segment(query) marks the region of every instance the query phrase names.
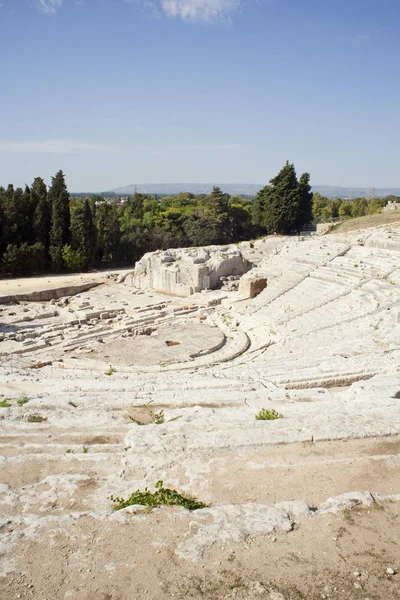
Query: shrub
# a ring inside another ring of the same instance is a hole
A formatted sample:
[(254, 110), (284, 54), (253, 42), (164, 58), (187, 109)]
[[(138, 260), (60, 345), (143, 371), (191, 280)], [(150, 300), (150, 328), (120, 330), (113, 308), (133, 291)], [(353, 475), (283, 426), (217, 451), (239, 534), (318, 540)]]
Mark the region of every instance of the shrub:
[(258, 420), (274, 420), (283, 418), (283, 415), (275, 410), (276, 409), (271, 409), (271, 410), (263, 408), (260, 412), (255, 415), (255, 419)]
[(0, 407), (2, 408), (6, 408), (11, 407), (11, 402), (10, 404), (7, 398), (6, 398), (0, 402)]
[(22, 406), (29, 402), (29, 398), (25, 395), (21, 395), (17, 401), (17, 404), (20, 406)]
[(77, 250), (72, 249), (71, 245), (65, 245), (62, 249), (62, 258), (66, 266), (69, 271), (77, 271), (81, 270), (84, 266), (85, 262), (84, 258), (81, 253)]
[(205, 508), (207, 505), (191, 497), (184, 496), (175, 490), (163, 487), (163, 481), (159, 480), (156, 484), (156, 492), (150, 492), (146, 486), (144, 491), (137, 490), (127, 499), (111, 496), (110, 498), (114, 505), (114, 510), (120, 510), (132, 505), (143, 505), (151, 508), (162, 505), (182, 506), (190, 511)]
[(48, 418), (43, 417), (40, 415), (30, 415), (27, 419), (28, 422), (31, 423), (41, 423), (48, 420), (46, 419)]

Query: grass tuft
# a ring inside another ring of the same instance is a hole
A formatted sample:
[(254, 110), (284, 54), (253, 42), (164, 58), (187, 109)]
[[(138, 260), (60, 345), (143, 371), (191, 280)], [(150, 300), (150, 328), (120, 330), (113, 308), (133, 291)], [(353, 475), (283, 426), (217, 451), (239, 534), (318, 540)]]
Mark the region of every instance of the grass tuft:
[(40, 415), (30, 415), (27, 419), (28, 422), (31, 423), (41, 423), (47, 420), (48, 419)]
[(275, 420), (284, 418), (282, 414), (278, 412), (274, 409), (271, 409), (271, 410), (263, 408), (260, 412), (255, 415), (255, 419), (258, 420)]
[(3, 408), (7, 408), (11, 407), (11, 403), (9, 402), (7, 398), (6, 398), (0, 402), (0, 407)]
[(29, 398), (25, 395), (22, 395), (18, 398), (17, 403), (20, 406), (22, 406), (29, 402)]
[(191, 511), (203, 508), (205, 508), (207, 505), (191, 497), (184, 496), (175, 490), (163, 487), (163, 481), (159, 480), (156, 484), (156, 491), (151, 493), (146, 486), (144, 491), (137, 490), (127, 499), (111, 496), (110, 498), (114, 505), (114, 510), (120, 510), (132, 505), (143, 505), (151, 508), (163, 505), (181, 506)]
[(108, 370), (105, 373), (105, 375), (110, 376), (114, 374), (116, 371), (117, 373), (116, 369), (113, 368), (112, 365), (110, 365)]

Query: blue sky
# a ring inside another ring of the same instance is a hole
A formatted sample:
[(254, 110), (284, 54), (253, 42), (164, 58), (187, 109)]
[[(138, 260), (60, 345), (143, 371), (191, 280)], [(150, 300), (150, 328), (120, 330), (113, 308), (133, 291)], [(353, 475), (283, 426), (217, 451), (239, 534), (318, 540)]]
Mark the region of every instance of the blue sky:
[(266, 184), (289, 158), (299, 172), (310, 171), (312, 184), (400, 187), (400, 67), (400, 0), (0, 0), (0, 185), (31, 183), (36, 175), (48, 180), (60, 167), (65, 171), (70, 191), (99, 191), (134, 183), (187, 182), (242, 182)]

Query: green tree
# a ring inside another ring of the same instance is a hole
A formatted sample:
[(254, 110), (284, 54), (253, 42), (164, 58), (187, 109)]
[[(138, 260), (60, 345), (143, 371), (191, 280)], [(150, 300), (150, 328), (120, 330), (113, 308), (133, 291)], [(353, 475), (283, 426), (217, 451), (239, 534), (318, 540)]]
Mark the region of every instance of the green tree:
[(311, 190), (310, 181), (310, 173), (303, 173), (300, 177), (298, 185), (299, 197), (299, 210), (297, 219), (296, 224), (298, 231), (301, 231), (302, 226), (309, 223), (313, 222), (313, 194)]
[(252, 226), (252, 203), (248, 200), (244, 200), (239, 197), (231, 197), (229, 201), (229, 209), (232, 225), (232, 241), (237, 242), (251, 238), (255, 233), (254, 229)]
[(98, 205), (96, 212), (96, 222), (95, 220), (97, 239), (97, 257), (101, 260), (107, 262), (114, 260), (118, 254), (121, 237), (121, 232), (120, 228), (117, 201), (112, 203), (106, 202)]
[[(297, 229), (300, 222), (300, 194), (299, 187), (294, 165), (287, 161), (276, 177), (272, 178), (269, 186), (266, 186), (257, 194), (254, 205), (254, 212), (253, 223), (262, 227), (268, 233), (287, 233), (295, 228)], [(306, 193), (306, 183), (308, 184), (307, 176), (303, 181), (303, 186), (304, 196)]]
[(69, 196), (65, 181), (64, 173), (60, 170), (52, 179), (52, 183), (48, 195), (51, 206), (50, 252), (52, 266), (55, 271), (60, 271), (63, 262), (62, 253), (63, 246), (68, 244), (70, 236), (70, 219)]
[(348, 201), (344, 201), (346, 202), (342, 202), (341, 206), (339, 208), (339, 216), (345, 218), (351, 218), (352, 214), (352, 203)]
[(70, 224), (71, 240), (71, 246), (73, 250), (77, 252), (81, 258), (81, 263), (77, 268), (87, 268), (95, 253), (96, 243), (96, 232), (89, 200), (87, 199), (81, 201), (76, 201), (75, 205), (71, 205), (71, 220)]
[(367, 214), (368, 204), (367, 200), (365, 198), (359, 197), (361, 198), (356, 198), (352, 203), (352, 217), (354, 218), (364, 216)]
[(188, 238), (192, 244), (196, 246), (200, 245), (223, 244), (231, 241), (233, 233), (233, 226), (229, 206), (230, 195), (223, 193), (219, 187), (214, 186), (210, 195), (203, 197), (199, 195), (197, 205), (185, 221), (183, 227)]
[(3, 244), (5, 248), (9, 244), (18, 246), (24, 242), (24, 238), (26, 231), (25, 225), (24, 194), (23, 190), (19, 188), (14, 189), (13, 185), (9, 185), (3, 194), (2, 203), (2, 209), (4, 221), (3, 226)]
[(42, 178), (36, 177), (31, 188), (31, 201), (35, 208), (33, 223), (33, 228), (36, 240), (42, 244), (47, 252), (49, 247), (49, 243), (51, 220), (51, 208), (47, 193), (47, 187)]
[(367, 214), (376, 214), (381, 212), (383, 207), (384, 205), (385, 207), (386, 203), (385, 199), (379, 198), (372, 198), (368, 203)]

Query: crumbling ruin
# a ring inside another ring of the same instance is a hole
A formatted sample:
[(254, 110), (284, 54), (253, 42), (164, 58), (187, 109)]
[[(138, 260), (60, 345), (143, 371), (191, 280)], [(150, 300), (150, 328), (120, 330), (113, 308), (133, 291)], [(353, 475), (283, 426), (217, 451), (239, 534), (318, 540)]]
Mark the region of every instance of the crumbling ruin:
[(136, 263), (133, 280), (134, 287), (144, 290), (153, 290), (158, 292), (182, 297), (186, 297), (202, 291), (214, 290), (221, 286), (228, 276), (237, 278), (251, 269), (252, 264), (242, 256), (241, 250), (234, 246), (223, 247), (217, 246), (211, 246), (203, 249), (189, 248), (154, 252), (145, 254), (141, 260)]

